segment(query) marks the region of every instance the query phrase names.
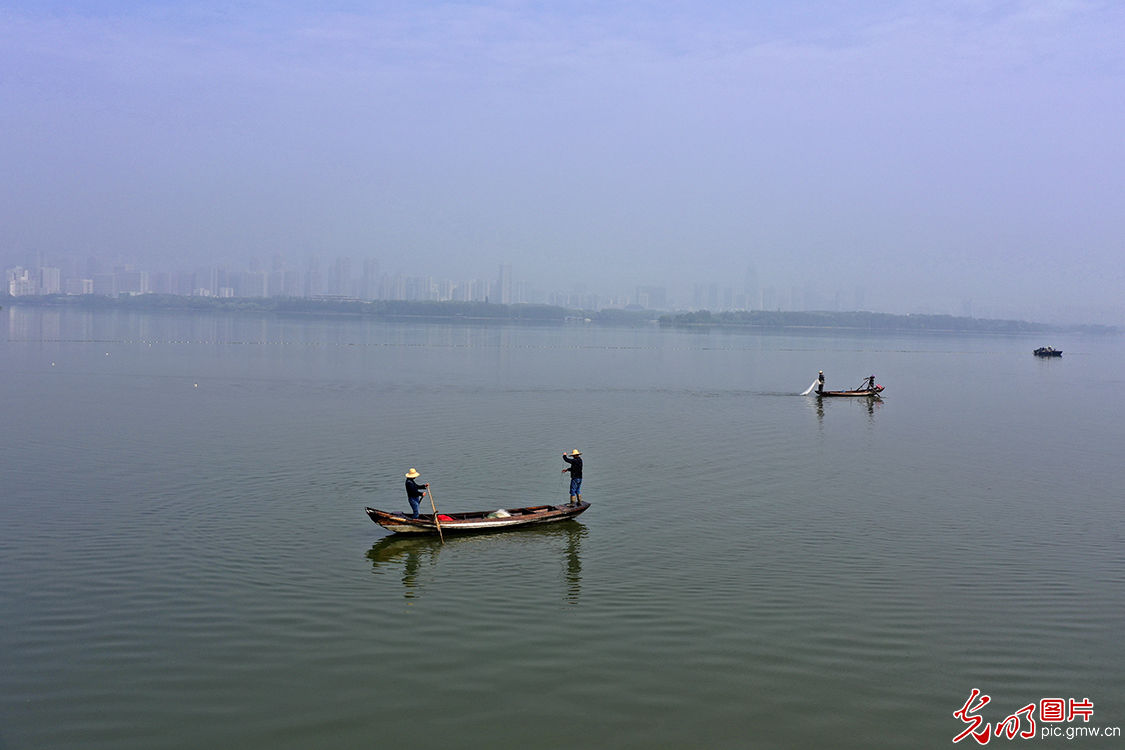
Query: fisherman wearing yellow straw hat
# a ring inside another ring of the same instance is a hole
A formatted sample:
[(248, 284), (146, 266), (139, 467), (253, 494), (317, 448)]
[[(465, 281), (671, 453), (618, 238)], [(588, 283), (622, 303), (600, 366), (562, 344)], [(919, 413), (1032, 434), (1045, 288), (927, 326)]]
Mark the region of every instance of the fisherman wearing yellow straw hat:
[(412, 518), (418, 518), (420, 502), (425, 495), (424, 488), (428, 488), (430, 484), (426, 483), (419, 485), (415, 481), (421, 474), (414, 468), (410, 468), (405, 475), (406, 479), (405, 486), (409, 502), (413, 513)]
[(582, 502), (580, 493), (582, 481), (583, 460), (580, 451), (576, 449), (569, 455), (563, 452), (563, 460), (569, 464), (569, 467), (562, 470), (562, 474), (569, 472), (571, 476), (570, 487), (570, 506)]

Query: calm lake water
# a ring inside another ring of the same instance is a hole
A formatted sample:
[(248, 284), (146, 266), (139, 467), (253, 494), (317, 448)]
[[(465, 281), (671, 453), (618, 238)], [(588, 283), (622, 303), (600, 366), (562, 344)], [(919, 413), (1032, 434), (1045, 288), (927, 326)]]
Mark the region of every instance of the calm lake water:
[[(1042, 698), (1091, 699), (1091, 727), (1125, 727), (1125, 476), (1125, 361), (1121, 338), (753, 333), (381, 322), (345, 319), (114, 313), (15, 307), (0, 311), (3, 428), (0, 432), (0, 748), (441, 748), (945, 748), (967, 725), (953, 716), (977, 687), (993, 699), (978, 715), (991, 724)], [(583, 496), (593, 505), (579, 520), (537, 530), (445, 540), (392, 538), (366, 518), (364, 506), (406, 510), (403, 473), (417, 466), (441, 510), (459, 511), (567, 501), (561, 453), (578, 448), (587, 461)], [(830, 388), (849, 388), (871, 373), (887, 388), (882, 402), (801, 397), (820, 368)], [(1061, 360), (1036, 360), (1030, 350), (1049, 343), (1066, 351)], [(1087, 739), (1078, 744), (1116, 748), (1122, 740)]]

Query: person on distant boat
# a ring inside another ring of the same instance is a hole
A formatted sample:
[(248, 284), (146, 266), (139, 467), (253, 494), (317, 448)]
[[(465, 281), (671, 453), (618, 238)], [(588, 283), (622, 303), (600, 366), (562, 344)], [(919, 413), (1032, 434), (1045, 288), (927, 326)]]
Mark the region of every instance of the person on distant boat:
[(424, 483), (420, 485), (415, 481), (421, 474), (414, 468), (410, 468), (405, 475), (406, 478), (405, 485), (409, 503), (412, 509), (412, 518), (419, 518), (419, 513), (420, 501), (426, 494), (424, 489), (429, 487), (429, 483)]
[(583, 461), (580, 450), (574, 449), (570, 455), (563, 453), (563, 460), (569, 464), (568, 468), (563, 469), (562, 473), (570, 473), (571, 477), (570, 484), (570, 505), (575, 505), (581, 502), (581, 497), (580, 493), (582, 480)]
[(875, 390), (876, 386), (875, 381), (875, 377), (876, 376), (872, 375), (867, 379), (865, 389), (868, 390)]
[(824, 384), (825, 380), (823, 371), (822, 370), (818, 372), (817, 385), (816, 389), (818, 394), (822, 394), (824, 389)]

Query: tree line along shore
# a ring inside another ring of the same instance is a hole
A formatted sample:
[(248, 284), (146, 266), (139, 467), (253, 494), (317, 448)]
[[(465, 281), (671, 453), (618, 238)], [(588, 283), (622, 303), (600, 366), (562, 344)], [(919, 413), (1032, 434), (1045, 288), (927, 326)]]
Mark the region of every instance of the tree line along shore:
[(615, 325), (656, 325), (667, 328), (796, 329), (846, 329), (868, 331), (1011, 333), (1043, 333), (1064, 331), (1105, 334), (1119, 333), (1117, 327), (1102, 325), (1075, 325), (1063, 326), (1016, 320), (987, 319), (927, 314), (895, 314), (864, 311), (770, 311), (764, 310), (712, 312), (707, 310), (670, 313), (644, 309), (575, 310), (556, 306), (531, 304), (498, 304), (486, 302), (323, 299), (295, 298), (227, 298), (148, 294), (122, 297), (56, 295), (17, 297), (0, 294), (0, 305), (101, 310), (169, 312), (243, 312), (288, 315), (316, 315), (408, 319), (549, 323), (576, 322)]

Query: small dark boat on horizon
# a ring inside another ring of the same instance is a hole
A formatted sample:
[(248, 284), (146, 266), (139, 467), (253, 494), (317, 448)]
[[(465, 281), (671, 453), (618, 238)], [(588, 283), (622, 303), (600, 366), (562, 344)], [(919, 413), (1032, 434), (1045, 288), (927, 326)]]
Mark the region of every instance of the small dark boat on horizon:
[(546, 505), (461, 513), (437, 514), (436, 524), (433, 514), (421, 514), (415, 519), (408, 514), (392, 513), (368, 507), (364, 510), (373, 522), (395, 533), (410, 534), (437, 534), (440, 530), (443, 534), (495, 531), (568, 520), (576, 517), (590, 507), (589, 502), (580, 502), (576, 504)]
[(1062, 357), (1062, 350), (1055, 349), (1052, 345), (1047, 347), (1041, 347), (1034, 350), (1034, 355), (1038, 357)]

